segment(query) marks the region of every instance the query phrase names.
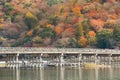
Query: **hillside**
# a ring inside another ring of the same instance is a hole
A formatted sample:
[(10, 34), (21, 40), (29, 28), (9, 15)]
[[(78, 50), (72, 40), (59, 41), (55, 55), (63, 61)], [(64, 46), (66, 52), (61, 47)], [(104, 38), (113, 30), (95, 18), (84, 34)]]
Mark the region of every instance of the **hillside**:
[(120, 43), (120, 1), (118, 0), (1, 0), (0, 3), (0, 46), (3, 47), (56, 47), (77, 48), (83, 48), (87, 47), (96, 48), (118, 48)]

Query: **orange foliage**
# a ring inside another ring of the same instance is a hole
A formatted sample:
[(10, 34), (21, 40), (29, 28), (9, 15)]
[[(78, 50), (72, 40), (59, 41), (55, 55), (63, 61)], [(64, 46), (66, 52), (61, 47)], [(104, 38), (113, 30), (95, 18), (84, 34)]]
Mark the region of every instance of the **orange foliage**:
[(89, 14), (90, 17), (96, 17), (98, 12), (96, 10), (92, 10)]
[(112, 19), (117, 19), (117, 15), (116, 14), (112, 14), (108, 16)]
[(64, 16), (68, 16), (69, 13), (66, 11), (65, 11), (61, 14)]
[(88, 34), (90, 37), (95, 37), (96, 35), (97, 34), (93, 31), (89, 31)]
[(62, 33), (63, 31), (64, 30), (60, 27), (55, 27), (55, 31), (58, 35)]
[(52, 24), (46, 23), (46, 27), (48, 27), (52, 28)]
[(90, 21), (90, 25), (97, 31), (102, 28), (104, 27), (105, 22), (99, 19), (91, 19)]
[(83, 47), (85, 47), (87, 44), (87, 39), (83, 36), (81, 36), (78, 41), (79, 44)]
[(33, 34), (33, 29), (27, 32), (27, 36), (32, 36)]
[(72, 8), (73, 13), (74, 13), (79, 16), (81, 16), (80, 9), (81, 11), (81, 7), (80, 6), (76, 6)]

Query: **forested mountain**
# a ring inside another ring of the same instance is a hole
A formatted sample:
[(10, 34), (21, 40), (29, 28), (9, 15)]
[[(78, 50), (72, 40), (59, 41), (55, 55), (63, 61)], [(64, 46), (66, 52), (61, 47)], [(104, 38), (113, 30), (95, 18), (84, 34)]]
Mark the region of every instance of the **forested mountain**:
[(120, 41), (120, 1), (118, 0), (0, 0), (0, 46), (3, 47), (53, 47), (74, 48), (83, 48), (87, 47), (94, 48), (115, 48), (119, 47)]

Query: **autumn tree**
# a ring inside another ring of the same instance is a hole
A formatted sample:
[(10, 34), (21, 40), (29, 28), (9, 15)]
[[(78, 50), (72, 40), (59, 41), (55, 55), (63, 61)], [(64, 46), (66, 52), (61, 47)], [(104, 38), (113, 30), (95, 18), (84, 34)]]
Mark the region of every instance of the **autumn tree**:
[(27, 32), (27, 36), (32, 36), (33, 34), (33, 29)]
[(93, 31), (89, 31), (88, 34), (88, 44), (91, 46), (95, 46), (96, 44), (96, 33)]
[(27, 12), (25, 16), (25, 22), (24, 20), (25, 23), (28, 27), (28, 29), (32, 29), (37, 26), (38, 22), (38, 21), (37, 17), (32, 14), (31, 12)]
[(81, 47), (86, 47), (87, 45), (87, 38), (86, 38), (83, 36), (81, 36), (78, 41), (78, 45)]
[(55, 26), (55, 30), (58, 35), (60, 35), (63, 31), (63, 29), (61, 27), (57, 26), (56, 28)]
[(74, 14), (78, 16), (82, 16), (81, 11), (80, 13), (81, 7), (82, 6), (73, 6), (72, 10)]
[(90, 22), (90, 26), (92, 26), (95, 31), (98, 31), (104, 27), (105, 22), (100, 19), (91, 19)]

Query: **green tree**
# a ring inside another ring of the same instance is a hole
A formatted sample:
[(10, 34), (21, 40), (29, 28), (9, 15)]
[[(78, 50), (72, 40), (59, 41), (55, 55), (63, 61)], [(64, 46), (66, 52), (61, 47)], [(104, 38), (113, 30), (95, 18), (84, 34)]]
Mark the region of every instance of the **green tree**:
[(97, 32), (97, 36), (96, 34), (97, 40), (97, 47), (102, 48), (111, 48), (110, 43), (111, 45), (111, 40), (113, 35), (113, 31), (109, 29), (102, 29), (101, 31)]
[(63, 2), (63, 0), (47, 0), (47, 4), (50, 6), (54, 5), (58, 3)]
[(3, 9), (6, 15), (10, 15), (10, 11), (15, 10), (14, 6), (7, 2), (6, 1), (3, 5)]
[(57, 24), (59, 20), (59, 17), (55, 15), (53, 16), (51, 16), (47, 19), (49, 19), (49, 23), (54, 25), (58, 25)]
[(82, 23), (85, 36), (87, 36), (87, 34), (89, 30), (90, 25), (89, 24), (89, 20), (84, 20)]
[(38, 22), (38, 21), (37, 17), (32, 14), (31, 12), (27, 12), (25, 16), (25, 23), (28, 27), (28, 29), (32, 29), (37, 26)]
[(78, 47), (77, 46), (77, 42), (76, 38), (71, 38), (70, 40), (69, 47), (74, 48)]
[(56, 33), (52, 28), (48, 27), (44, 27), (42, 31), (39, 35), (43, 38), (55, 38), (56, 37)]
[(83, 36), (83, 28), (82, 24), (78, 24), (76, 29), (77, 29), (76, 33), (76, 37), (78, 40), (80, 36)]
[(113, 34), (113, 38), (118, 42), (120, 42), (120, 27), (116, 26), (114, 29)]

